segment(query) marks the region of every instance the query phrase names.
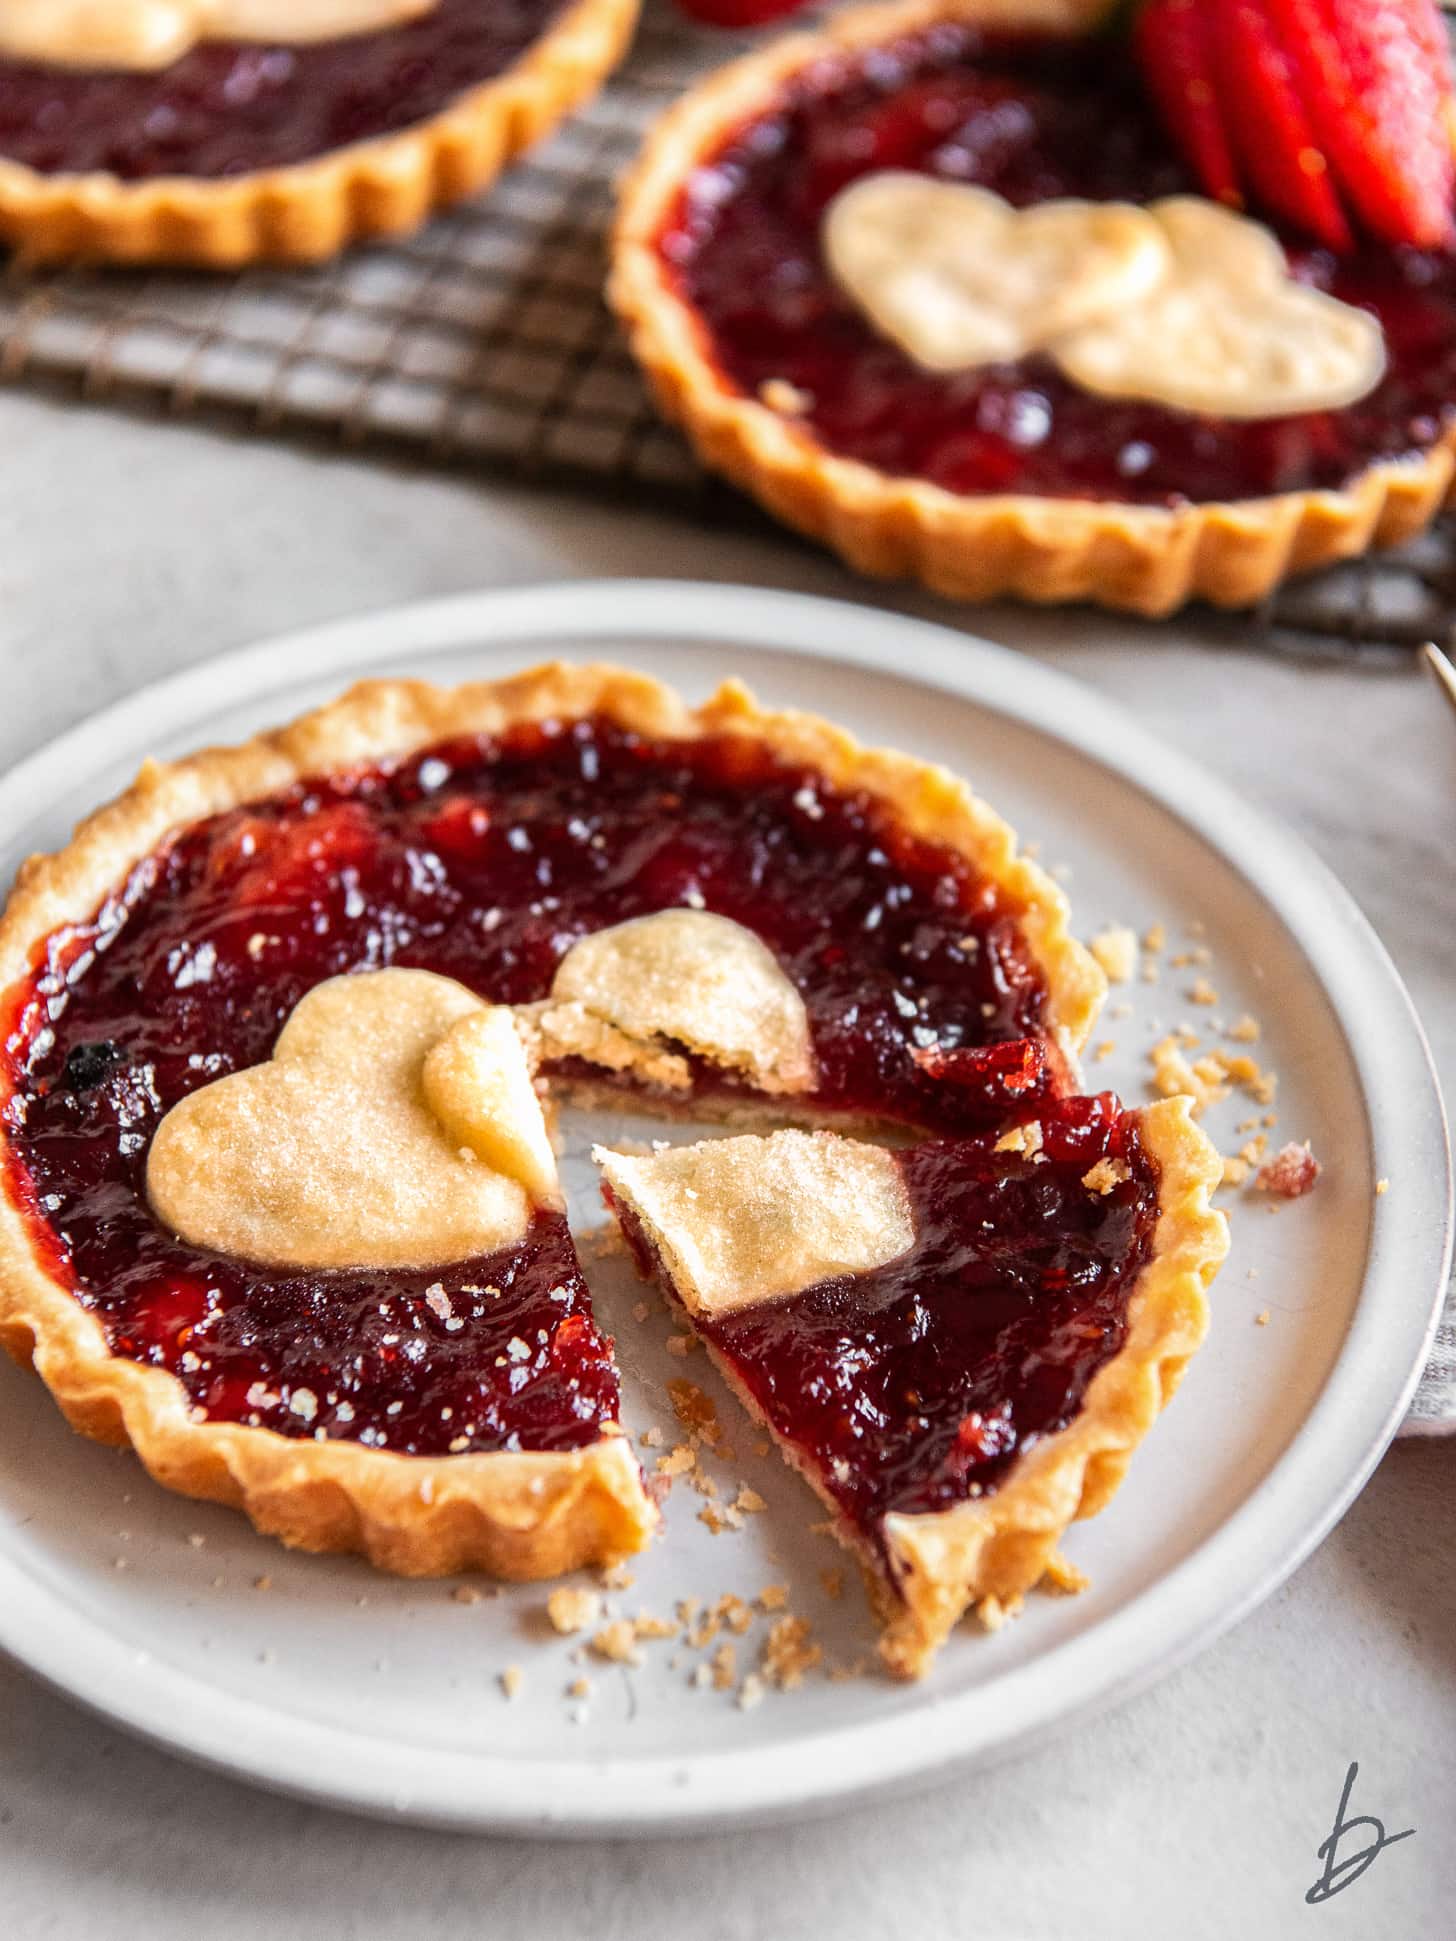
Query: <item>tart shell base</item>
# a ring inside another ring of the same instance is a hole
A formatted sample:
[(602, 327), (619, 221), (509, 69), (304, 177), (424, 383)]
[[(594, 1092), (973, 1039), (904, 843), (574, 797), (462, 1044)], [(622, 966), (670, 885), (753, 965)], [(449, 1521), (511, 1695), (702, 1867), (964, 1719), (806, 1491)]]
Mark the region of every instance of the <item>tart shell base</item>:
[(355, 241), (410, 232), (435, 212), (484, 188), (596, 90), (624, 53), (635, 28), (640, 0), (577, 0), (504, 72), (462, 95), (448, 110), (408, 130), (327, 152), (305, 163), (218, 180), (168, 177), (132, 184), (106, 174), (44, 174), (0, 157), (0, 236), (26, 261), (88, 260), (233, 268), (255, 261), (302, 264), (325, 260)]
[(783, 523), (826, 544), (855, 570), (875, 577), (916, 579), (950, 599), (979, 602), (1008, 595), (1039, 603), (1090, 602), (1151, 617), (1163, 617), (1197, 598), (1228, 609), (1254, 606), (1286, 578), (1410, 539), (1425, 528), (1451, 496), (1456, 470), (1456, 425), (1429, 451), (1369, 466), (1343, 488), (1171, 507), (1015, 494), (961, 496), (917, 478), (892, 476), (829, 451), (793, 420), (729, 386), (716, 367), (703, 323), (678, 293), (656, 243), (689, 174), (735, 130), (765, 110), (795, 74), (830, 53), (860, 50), (908, 36), (947, 16), (1069, 33), (1085, 32), (1107, 9), (1101, 0), (910, 0), (841, 14), (816, 35), (791, 35), (728, 66), (672, 107), (655, 128), (621, 192), (608, 295), (663, 414), (682, 427), (702, 462), (746, 491)]
[[(537, 1454), (492, 1453), (441, 1459), (399, 1456), (344, 1443), (294, 1442), (248, 1426), (194, 1421), (178, 1384), (167, 1374), (110, 1355), (98, 1324), (57, 1288), (33, 1297), (42, 1303), (33, 1320), (13, 1309), (0, 1324), (0, 1343), (21, 1366), (35, 1366), (75, 1431), (112, 1446), (131, 1446), (154, 1479), (178, 1494), (243, 1510), (259, 1531), (305, 1552), (359, 1554), (378, 1567), (404, 1577), (435, 1577), (477, 1570), (514, 1581), (551, 1577), (588, 1564), (610, 1564), (642, 1549), (659, 1520), (626, 1439), (618, 1434), (579, 1451)], [(8, 1226), (20, 1217), (6, 1204), (0, 1224)]]

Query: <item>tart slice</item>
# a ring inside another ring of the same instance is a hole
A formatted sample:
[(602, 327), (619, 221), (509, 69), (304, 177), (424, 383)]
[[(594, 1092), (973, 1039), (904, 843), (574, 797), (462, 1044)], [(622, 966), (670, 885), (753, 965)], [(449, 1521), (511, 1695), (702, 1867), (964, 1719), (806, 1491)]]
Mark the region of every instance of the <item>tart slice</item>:
[(1000, 1136), (934, 1140), (897, 1152), (829, 1133), (734, 1137), (639, 1157), (598, 1150), (607, 1195), (644, 1276), (656, 1278), (686, 1315), (734, 1390), (831, 1509), (837, 1534), (861, 1561), (884, 1627), (881, 1654), (898, 1675), (919, 1677), (968, 1605), (1003, 1606), (1039, 1581), (1067, 1524), (1104, 1506), (1205, 1333), (1205, 1289), (1227, 1250), (1226, 1222), (1209, 1205), (1222, 1165), (1180, 1098), (1129, 1111), (1106, 1094), (1062, 1101)]
[(623, 53), (635, 25), (639, 0), (108, 0), (106, 5), (0, 6), (0, 236), (30, 260), (76, 258), (230, 266), (256, 261), (315, 262), (360, 239), (409, 231), (438, 209), (480, 190), (599, 86)]
[(568, 1092), (578, 1084), (725, 1117), (760, 1110), (947, 1130), (1002, 1123), (1064, 1093), (1105, 988), (1054, 884), (1020, 854), (1008, 827), (943, 769), (859, 743), (814, 716), (765, 711), (734, 683), (700, 706), (621, 668), (556, 665), (448, 691), (410, 682), (372, 682), (271, 735), (144, 771), (130, 790), (86, 820), (62, 852), (27, 864), (0, 921), (0, 1342), (37, 1369), (77, 1428), (133, 1447), (170, 1487), (243, 1506), (261, 1527), (311, 1549), (355, 1549), (402, 1573), (480, 1566), (527, 1577), (633, 1549), (655, 1520), (618, 1420), (617, 1376), (571, 1250), (529, 1075)]
[(1367, 232), (1342, 255), (1319, 248), (1273, 204), (1239, 215), (1206, 196), (1142, 84), (1132, 52), (1107, 26), (1108, 0), (909, 0), (836, 14), (819, 30), (781, 38), (710, 76), (665, 113), (622, 190), (609, 292), (657, 398), (707, 463), (863, 572), (916, 577), (951, 598), (1080, 599), (1157, 615), (1198, 597), (1231, 607), (1256, 603), (1287, 575), (1413, 536), (1441, 509), (1456, 467), (1456, 254), (1447, 242), (1412, 250)]

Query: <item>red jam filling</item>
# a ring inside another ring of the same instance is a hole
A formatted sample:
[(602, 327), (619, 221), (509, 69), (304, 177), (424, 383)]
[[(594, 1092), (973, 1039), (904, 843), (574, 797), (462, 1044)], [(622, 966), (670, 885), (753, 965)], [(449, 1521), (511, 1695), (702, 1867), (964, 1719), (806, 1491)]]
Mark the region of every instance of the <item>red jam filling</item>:
[(1013, 492), (1170, 505), (1341, 485), (1375, 461), (1418, 454), (1450, 432), (1456, 405), (1456, 256), (1371, 246), (1339, 259), (1284, 238), (1297, 277), (1377, 315), (1385, 331), (1387, 376), (1371, 395), (1346, 408), (1257, 421), (1224, 420), (1082, 392), (1043, 356), (952, 375), (927, 373), (876, 332), (830, 279), (819, 245), (820, 218), (833, 195), (858, 175), (891, 167), (986, 186), (1020, 206), (1062, 196), (1142, 202), (1194, 189), (1145, 100), (1125, 51), (1111, 42), (1011, 37), (951, 24), (898, 44), (820, 62), (788, 86), (780, 106), (739, 130), (690, 180), (658, 243), (684, 299), (704, 321), (717, 367), (734, 388), (753, 397), (768, 380), (786, 380), (812, 400), (800, 422), (828, 449), (892, 475), (920, 477), (959, 495)]
[[(497, 1002), (541, 999), (566, 948), (586, 932), (670, 906), (704, 907), (747, 924), (769, 944), (805, 996), (821, 1073), (819, 1103), (948, 1129), (993, 1122), (1062, 1086), (1034, 1035), (1045, 999), (1012, 910), (956, 856), (906, 837), (870, 798), (836, 793), (735, 737), (678, 745), (649, 742), (603, 722), (520, 727), (498, 741), (461, 740), (392, 764), (318, 781), (193, 826), (142, 864), (91, 921), (54, 933), (31, 980), (10, 993), (3, 1055), (13, 1190), (45, 1230), (58, 1271), (103, 1324), (114, 1352), (171, 1369), (208, 1418), (259, 1422), (291, 1435), (345, 1436), (402, 1451), (566, 1447), (589, 1441), (619, 1404), (608, 1344), (594, 1324), (564, 1222), (542, 1215), (519, 1250), (435, 1272), (283, 1273), (194, 1249), (158, 1228), (145, 1199), (146, 1150), (163, 1113), (197, 1086), (267, 1058), (290, 1011), (323, 978), (353, 970), (409, 965), (451, 976)], [(955, 1084), (923, 1068), (933, 1044), (958, 1062)]]
[(563, 0), (443, 0), (416, 21), (370, 35), (284, 46), (203, 42), (161, 72), (90, 71), (0, 60), (0, 155), (43, 173), (104, 171), (129, 182), (175, 174), (216, 178), (297, 163), (331, 150), (410, 127), (445, 111), (463, 92), (502, 73), (552, 22)]
[[(993, 1138), (930, 1140), (898, 1155), (918, 1236), (909, 1252), (875, 1272), (840, 1278), (723, 1320), (694, 1323), (726, 1358), (776, 1434), (800, 1452), (853, 1525), (876, 1543), (888, 1512), (932, 1512), (994, 1490), (1017, 1454), (1076, 1417), (1093, 1374), (1124, 1344), (1130, 1291), (1149, 1253), (1157, 1211), (1157, 1171), (1139, 1141), (1137, 1118), (1111, 1094), (1061, 1101), (1042, 1113), (1043, 1150), (1037, 1158), (995, 1151)], [(1082, 1183), (1101, 1160), (1121, 1161), (1128, 1176), (1103, 1194)], [(623, 1224), (644, 1272), (662, 1272), (630, 1215)]]

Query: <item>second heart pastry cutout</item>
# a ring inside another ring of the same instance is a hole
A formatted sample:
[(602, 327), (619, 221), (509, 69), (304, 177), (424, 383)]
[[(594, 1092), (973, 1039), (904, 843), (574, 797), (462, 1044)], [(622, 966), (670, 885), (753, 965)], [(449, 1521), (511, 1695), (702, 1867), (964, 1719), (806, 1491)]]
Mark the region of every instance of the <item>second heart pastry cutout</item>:
[(1158, 284), (1168, 268), (1169, 248), (1162, 230), (1147, 212), (1128, 203), (1055, 200), (1021, 211), (987, 189), (890, 169), (860, 177), (837, 196), (826, 213), (823, 232), (826, 259), (837, 280), (877, 327), (925, 369), (951, 371), (1020, 358), (1082, 323), (1134, 304)]
[(148, 1196), (159, 1219), (187, 1241), (231, 1255), (296, 1268), (423, 1266), (475, 1257), (510, 1244), (526, 1232), (534, 1205), (560, 1205), (554, 1162), (525, 1051), (508, 1012), (492, 1007), (449, 978), (421, 971), (393, 969), (332, 978), (301, 1000), (281, 1032), (271, 1061), (214, 1081), (180, 1101), (162, 1120), (149, 1151)]

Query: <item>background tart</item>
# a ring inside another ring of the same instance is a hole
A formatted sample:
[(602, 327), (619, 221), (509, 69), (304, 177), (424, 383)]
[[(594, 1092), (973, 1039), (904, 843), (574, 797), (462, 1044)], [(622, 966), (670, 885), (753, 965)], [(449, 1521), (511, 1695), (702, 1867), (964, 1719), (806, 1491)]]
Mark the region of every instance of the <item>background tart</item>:
[(417, 21), (344, 40), (278, 49), (203, 43), (160, 73), (96, 73), (0, 61), (0, 236), (28, 259), (83, 258), (230, 267), (256, 260), (316, 262), (363, 238), (408, 232), (436, 210), (478, 191), (599, 87), (625, 50), (635, 26), (640, 0), (510, 0), (505, 6), (472, 0), (443, 0)]
[(1255, 603), (1286, 575), (1412, 536), (1441, 508), (1456, 468), (1451, 358), (1456, 335), (1456, 259), (1370, 244), (1346, 260), (1301, 250), (1296, 270), (1382, 318), (1390, 357), (1386, 378), (1370, 396), (1343, 410), (1241, 424), (1090, 395), (1037, 358), (980, 372), (926, 373), (875, 331), (832, 283), (819, 252), (818, 218), (833, 193), (869, 169), (924, 168), (998, 189), (1018, 205), (1078, 193), (1141, 201), (1186, 191), (1189, 177), (1136, 87), (1125, 51), (1087, 40), (1106, 9), (1092, 0), (917, 0), (840, 15), (818, 33), (786, 38), (713, 75), (663, 117), (621, 194), (609, 292), (658, 399), (709, 463), (864, 572), (917, 578), (953, 598), (1083, 599), (1157, 615), (1198, 596), (1229, 606)]
[[(305, 1000), (360, 973), (428, 972), (495, 1006), (511, 1005), (541, 1044), (540, 1012), (574, 946), (659, 911), (751, 928), (800, 1010), (767, 985), (768, 1065), (736, 1073), (677, 1044), (692, 1097), (714, 1111), (766, 1099), (765, 1069), (817, 1111), (870, 1121), (985, 1123), (1066, 1088), (1105, 987), (1087, 952), (1068, 935), (1065, 901), (993, 813), (943, 770), (854, 740), (811, 715), (766, 712), (733, 683), (696, 709), (657, 683), (613, 668), (558, 666), (458, 689), (375, 681), (274, 734), (144, 771), (130, 791), (83, 823), (66, 849), (25, 866), (0, 925), (4, 1193), (0, 1200), (0, 1342), (39, 1371), (75, 1427), (133, 1447), (168, 1486), (242, 1506), (262, 1528), (310, 1549), (359, 1549), (387, 1568), (422, 1574), (475, 1566), (536, 1576), (636, 1548), (654, 1520), (617, 1416), (616, 1368), (593, 1319), (561, 1213), (539, 1199), (528, 1232), (499, 1258), (354, 1266), (336, 1251), (272, 1266), (217, 1246), (215, 1222), (182, 1239), (153, 1216), (147, 1156), (179, 1106), (280, 1056)], [(557, 1002), (601, 1006), (601, 981), (583, 973)], [(643, 1092), (639, 1075), (584, 1063), (591, 1076)], [(503, 1301), (516, 1317), (501, 1348)]]
[(639, 1158), (599, 1151), (608, 1197), (644, 1274), (656, 1278), (684, 1311), (728, 1381), (830, 1508), (838, 1535), (860, 1559), (885, 1627), (881, 1654), (897, 1674), (919, 1677), (964, 1610), (987, 1599), (1000, 1608), (1039, 1581), (1068, 1522), (1102, 1508), (1205, 1332), (1205, 1289), (1227, 1250), (1226, 1222), (1209, 1207), (1222, 1162), (1178, 1098), (1130, 1113), (1105, 1096), (1055, 1103), (1035, 1122), (973, 1140), (932, 1140), (897, 1153), (825, 1133), (731, 1138)]

